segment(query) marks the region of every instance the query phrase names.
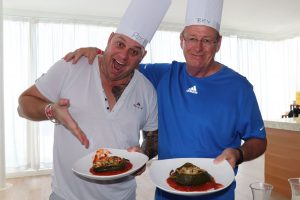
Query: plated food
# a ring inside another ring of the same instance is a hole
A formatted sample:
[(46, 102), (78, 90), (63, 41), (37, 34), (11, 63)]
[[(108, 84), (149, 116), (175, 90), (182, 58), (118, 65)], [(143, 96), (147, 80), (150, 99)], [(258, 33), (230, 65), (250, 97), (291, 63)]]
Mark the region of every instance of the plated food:
[(97, 150), (93, 159), (92, 166), (90, 169), (90, 172), (95, 175), (100, 175), (105, 176), (114, 175), (118, 174), (123, 173), (131, 169), (133, 165), (131, 163), (128, 159), (120, 157), (121, 156), (112, 156), (110, 151), (106, 149), (102, 148), (101, 148)]
[[(146, 164), (149, 159), (146, 155), (138, 152), (129, 152), (125, 149), (117, 149), (102, 147), (102, 148), (90, 153), (87, 155), (79, 159), (74, 163), (72, 167), (72, 171), (76, 174), (85, 178), (97, 180), (113, 180), (122, 178), (130, 175), (137, 171)], [(130, 164), (132, 165), (130, 168)], [(124, 167), (125, 162), (125, 169)]]
[(216, 183), (213, 177), (205, 170), (189, 162), (187, 162), (180, 167), (178, 167), (175, 171), (171, 170), (169, 176), (166, 181), (171, 187), (177, 190), (184, 191), (205, 191), (213, 189), (218, 189), (224, 187), (222, 184)]
[[(234, 173), (233, 169), (227, 161), (222, 162), (217, 164), (214, 163), (212, 158), (173, 158), (175, 159), (154, 160), (151, 164), (149, 170), (150, 177), (155, 186), (164, 191), (175, 194), (179, 195), (190, 196), (196, 196), (205, 195), (221, 191), (228, 187), (232, 183), (234, 179)], [(202, 189), (190, 189), (193, 187), (198, 187), (196, 186), (192, 186), (190, 185), (197, 184), (201, 182), (205, 182), (203, 186), (199, 185), (197, 186), (202, 187), (206, 184), (211, 184), (213, 181), (217, 184), (216, 187), (209, 189), (208, 188)], [(198, 175), (196, 176), (201, 177), (201, 181), (195, 180), (195, 176), (193, 174)], [(172, 177), (173, 185), (167, 180)], [(210, 182), (206, 182), (209, 178)], [(185, 173), (180, 173), (183, 171)], [(206, 175), (205, 170), (207, 173)]]

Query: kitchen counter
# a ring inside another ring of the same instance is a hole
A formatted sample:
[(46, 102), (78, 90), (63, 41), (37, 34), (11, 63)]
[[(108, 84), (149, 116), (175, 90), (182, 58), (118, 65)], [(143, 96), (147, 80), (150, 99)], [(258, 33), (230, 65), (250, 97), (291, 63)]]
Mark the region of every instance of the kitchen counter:
[(299, 168), (300, 164), (300, 118), (286, 118), (275, 120), (264, 120), (267, 134), (268, 144), (267, 149), (265, 153), (265, 182), (272, 184), (274, 186), (274, 190), (279, 193), (288, 198), (291, 198), (291, 194), (290, 187), (288, 182), (288, 178), (296, 177), (300, 177), (300, 172)]
[(300, 117), (296, 117), (298, 118), (284, 118), (273, 120), (264, 120), (265, 127), (268, 128), (279, 129), (293, 131), (299, 131), (300, 133)]

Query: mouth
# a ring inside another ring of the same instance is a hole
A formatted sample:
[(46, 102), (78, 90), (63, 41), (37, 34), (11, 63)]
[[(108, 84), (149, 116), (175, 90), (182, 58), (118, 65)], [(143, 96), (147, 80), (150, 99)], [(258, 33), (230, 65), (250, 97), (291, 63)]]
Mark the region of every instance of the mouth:
[(119, 72), (125, 65), (125, 63), (122, 63), (122, 62), (115, 59), (113, 59), (113, 69), (117, 72)]
[(197, 57), (200, 57), (205, 55), (205, 53), (201, 52), (194, 52), (190, 55)]

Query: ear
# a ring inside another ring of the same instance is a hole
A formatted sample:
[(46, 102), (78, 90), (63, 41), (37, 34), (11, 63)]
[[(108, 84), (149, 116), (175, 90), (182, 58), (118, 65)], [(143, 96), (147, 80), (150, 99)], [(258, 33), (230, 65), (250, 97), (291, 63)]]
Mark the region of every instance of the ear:
[(218, 39), (216, 48), (216, 52), (218, 52), (221, 46), (222, 38), (221, 34)]
[(143, 53), (143, 55), (141, 55), (139, 62), (140, 63), (146, 55), (147, 53), (146, 48)]
[(145, 50), (141, 60), (145, 57), (147, 53), (146, 48)]
[(108, 46), (112, 39), (114, 35), (114, 32), (112, 32), (109, 37), (107, 44), (107, 46)]
[(180, 46), (183, 51), (183, 49), (184, 43), (183, 45), (184, 40), (183, 36), (183, 32), (181, 32), (180, 35)]

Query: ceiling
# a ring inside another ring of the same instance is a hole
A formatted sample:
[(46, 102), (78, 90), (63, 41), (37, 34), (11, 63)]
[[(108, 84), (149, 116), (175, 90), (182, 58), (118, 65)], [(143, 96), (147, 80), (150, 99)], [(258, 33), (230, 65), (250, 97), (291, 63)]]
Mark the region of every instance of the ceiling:
[[(236, 34), (245, 37), (271, 39), (269, 40), (277, 39), (292, 38), (290, 37), (300, 36), (300, 0), (224, 0), (223, 13), (221, 27), (221, 32), (226, 35), (231, 34)], [(76, 18), (94, 19), (103, 17), (108, 18), (118, 19), (122, 16), (130, 1), (131, 0), (2, 0), (3, 2), (4, 13), (31, 13), (39, 13), (36, 15), (44, 15), (47, 13), (52, 13), (52, 16), (67, 15), (72, 16), (76, 16)], [(175, 25), (175, 27), (182, 27), (185, 15), (186, 0), (173, 0), (172, 4), (169, 9), (163, 21), (162, 26), (169, 24)]]

